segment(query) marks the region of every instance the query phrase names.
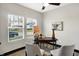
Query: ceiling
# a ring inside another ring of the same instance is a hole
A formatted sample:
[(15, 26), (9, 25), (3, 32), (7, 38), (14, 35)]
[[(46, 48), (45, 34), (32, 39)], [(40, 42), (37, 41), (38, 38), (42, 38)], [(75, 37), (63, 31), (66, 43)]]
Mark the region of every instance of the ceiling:
[(42, 10), (43, 3), (19, 3), (19, 5), (21, 5), (25, 7), (27, 7), (34, 10), (42, 13), (42, 12), (46, 12), (57, 8), (70, 4), (68, 3), (61, 3), (60, 6), (50, 5), (46, 6), (45, 10)]

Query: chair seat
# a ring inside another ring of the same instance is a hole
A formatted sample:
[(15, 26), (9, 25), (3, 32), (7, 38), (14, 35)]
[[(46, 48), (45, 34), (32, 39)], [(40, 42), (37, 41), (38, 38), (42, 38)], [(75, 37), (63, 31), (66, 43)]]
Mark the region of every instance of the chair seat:
[(42, 57), (43, 56), (50, 56), (51, 54), (51, 53), (46, 51), (42, 49), (40, 49)]
[(61, 52), (62, 47), (60, 47), (60, 48), (52, 50), (49, 52), (54, 56), (58, 56), (62, 53)]

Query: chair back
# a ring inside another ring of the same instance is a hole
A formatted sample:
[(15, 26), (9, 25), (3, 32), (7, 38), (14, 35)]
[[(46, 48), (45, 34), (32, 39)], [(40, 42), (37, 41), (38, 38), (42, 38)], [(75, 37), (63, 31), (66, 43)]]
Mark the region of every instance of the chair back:
[(38, 45), (34, 44), (26, 44), (26, 50), (27, 56), (41, 56), (40, 47), (39, 49)]
[(70, 45), (68, 46), (63, 46), (61, 52), (61, 56), (73, 56), (74, 50), (74, 45)]
[(51, 54), (53, 54), (53, 56), (73, 56), (74, 50), (74, 45), (71, 45), (67, 46), (63, 46), (57, 49), (51, 50)]

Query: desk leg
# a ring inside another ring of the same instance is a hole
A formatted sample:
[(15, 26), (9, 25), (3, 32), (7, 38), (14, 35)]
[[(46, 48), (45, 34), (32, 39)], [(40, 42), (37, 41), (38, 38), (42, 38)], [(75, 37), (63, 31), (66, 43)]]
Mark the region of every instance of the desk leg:
[(53, 45), (53, 50), (54, 48), (54, 42), (52, 43)]
[(56, 42), (53, 42), (54, 46), (53, 44), (53, 49), (56, 49)]

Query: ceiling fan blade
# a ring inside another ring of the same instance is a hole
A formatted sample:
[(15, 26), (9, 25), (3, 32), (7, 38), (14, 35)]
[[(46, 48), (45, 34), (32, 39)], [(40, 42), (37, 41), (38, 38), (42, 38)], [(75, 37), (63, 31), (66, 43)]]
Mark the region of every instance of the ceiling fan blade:
[(59, 6), (61, 4), (59, 3), (49, 3), (50, 5), (54, 5)]
[(45, 8), (45, 6), (43, 6), (42, 9), (43, 11)]

